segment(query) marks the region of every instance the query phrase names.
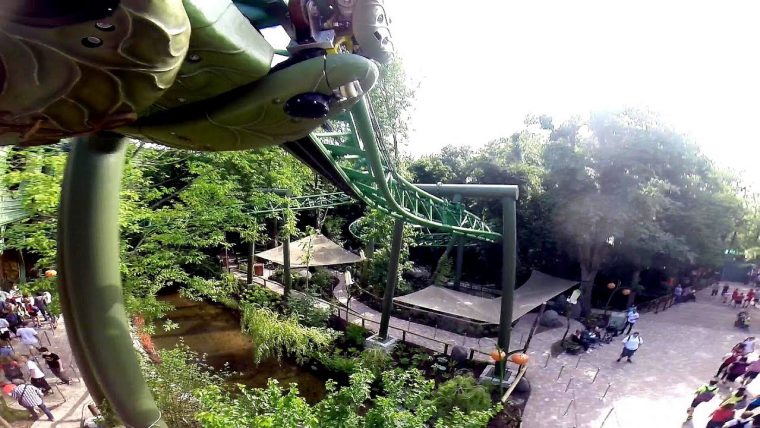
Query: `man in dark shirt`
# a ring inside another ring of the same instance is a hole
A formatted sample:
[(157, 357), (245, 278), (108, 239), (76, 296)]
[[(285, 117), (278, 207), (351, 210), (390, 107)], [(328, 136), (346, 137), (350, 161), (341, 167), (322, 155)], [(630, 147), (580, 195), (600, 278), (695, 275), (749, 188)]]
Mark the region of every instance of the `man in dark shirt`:
[(61, 359), (57, 354), (50, 352), (48, 348), (44, 347), (40, 347), (39, 350), (48, 367), (55, 376), (59, 378), (62, 382), (66, 384), (70, 384), (70, 379), (63, 373), (62, 368), (63, 363)]

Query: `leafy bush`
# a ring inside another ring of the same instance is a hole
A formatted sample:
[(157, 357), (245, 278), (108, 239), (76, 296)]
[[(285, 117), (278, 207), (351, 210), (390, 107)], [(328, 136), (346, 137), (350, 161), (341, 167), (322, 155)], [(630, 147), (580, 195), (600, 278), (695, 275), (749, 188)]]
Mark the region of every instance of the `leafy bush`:
[(359, 363), (362, 367), (371, 371), (376, 377), (384, 370), (390, 366), (393, 360), (390, 355), (382, 349), (376, 348), (369, 348), (362, 352), (359, 358)]
[(161, 411), (163, 420), (170, 426), (174, 427), (189, 426), (188, 420), (193, 418), (197, 413), (203, 409), (203, 403), (190, 393), (195, 390), (210, 385), (220, 385), (224, 383), (224, 376), (204, 369), (207, 367), (203, 357), (184, 346), (178, 346), (172, 349), (157, 351), (161, 360), (161, 364), (154, 364), (147, 360), (142, 360), (142, 369), (149, 387)]
[(322, 268), (318, 268), (311, 276), (310, 281), (310, 286), (320, 291), (324, 290), (328, 290), (332, 285), (334, 277), (327, 270)]
[(310, 295), (300, 295), (292, 294), (287, 301), (287, 313), (298, 318), (299, 322), (305, 326), (312, 327), (326, 327), (330, 314), (330, 310), (316, 305), (317, 302), (315, 297)]
[(453, 412), (456, 408), (468, 414), (472, 412), (488, 410), (492, 405), (490, 393), (482, 386), (477, 384), (474, 378), (470, 376), (456, 376), (451, 379), (441, 384), (435, 392), (435, 402), (438, 416), (444, 416)]
[(330, 371), (350, 374), (355, 372), (358, 366), (356, 358), (352, 356), (343, 356), (338, 349), (334, 349), (332, 353), (324, 352), (317, 353), (314, 357)]
[(197, 277), (189, 278), (186, 285), (180, 289), (180, 294), (189, 299), (197, 301), (208, 299), (234, 309), (238, 309), (238, 302), (232, 297), (238, 293), (239, 287), (237, 280), (232, 274), (223, 274), (220, 279), (208, 279)]
[(210, 385), (197, 389), (194, 394), (202, 404), (203, 410), (196, 414), (197, 421), (205, 428), (227, 428), (272, 427), (295, 428), (314, 426), (314, 420), (310, 406), (298, 394), (298, 390), (296, 384), (291, 384), (288, 390), (284, 390), (279, 386), (277, 381), (270, 379), (266, 388), (256, 389), (249, 389), (241, 386), (239, 396), (233, 397), (217, 385)]
[(241, 294), (241, 299), (244, 303), (252, 305), (256, 307), (265, 308), (273, 308), (277, 306), (281, 300), (281, 296), (274, 292), (262, 286), (256, 285), (255, 284), (245, 288)]
[(284, 318), (277, 313), (265, 308), (260, 308), (250, 305), (243, 305), (242, 330), (253, 339), (253, 349), (254, 359), (256, 363), (270, 357), (282, 358), (283, 354), (293, 355), (296, 359), (301, 360), (306, 357), (326, 348), (332, 344), (335, 338), (335, 332), (324, 328), (306, 327), (300, 324), (298, 318), (292, 315)]
[(344, 333), (344, 338), (345, 342), (349, 344), (353, 344), (357, 346), (362, 346), (364, 343), (366, 333), (365, 329), (359, 326), (352, 324), (348, 324)]
[(489, 422), (496, 414), (502, 410), (501, 403), (484, 410), (465, 413), (458, 408), (454, 408), (451, 414), (445, 416), (437, 421), (435, 425), (436, 428), (482, 428), (487, 426)]
[(364, 427), (422, 427), (433, 417), (435, 410), (431, 396), (434, 386), (433, 381), (425, 379), (423, 373), (417, 369), (405, 370), (396, 369), (382, 373), (382, 394), (377, 396), (374, 401), (374, 405), (367, 413)]

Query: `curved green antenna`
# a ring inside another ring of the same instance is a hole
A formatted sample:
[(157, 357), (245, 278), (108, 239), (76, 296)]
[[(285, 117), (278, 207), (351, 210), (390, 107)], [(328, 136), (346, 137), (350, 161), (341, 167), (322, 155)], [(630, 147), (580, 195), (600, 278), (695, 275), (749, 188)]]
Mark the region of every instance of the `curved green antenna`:
[(135, 354), (124, 307), (119, 264), (119, 238), (118, 221), (121, 180), (125, 151), (125, 139), (117, 134), (100, 134), (75, 141), (66, 169), (60, 206), (58, 248), (62, 305), (66, 321), (71, 325), (67, 330), (86, 385), (96, 401), (105, 397), (125, 424), (132, 427), (167, 427), (160, 419), (160, 413), (145, 382)]

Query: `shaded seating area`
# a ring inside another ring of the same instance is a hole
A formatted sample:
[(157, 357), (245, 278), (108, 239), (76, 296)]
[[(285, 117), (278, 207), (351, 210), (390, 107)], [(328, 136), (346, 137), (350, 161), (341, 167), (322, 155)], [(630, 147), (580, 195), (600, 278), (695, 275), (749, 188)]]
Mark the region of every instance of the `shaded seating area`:
[[(485, 298), (439, 286), (432, 285), (416, 292), (394, 298), (394, 302), (401, 305), (448, 315), (467, 320), (498, 325), (500, 316), (501, 298)], [(512, 323), (546, 301), (578, 284), (578, 281), (567, 280), (542, 273), (534, 270), (528, 280), (514, 292)]]
[[(342, 247), (321, 234), (313, 235), (289, 243), (288, 247), (290, 258), (289, 266), (293, 268), (300, 268), (326, 266), (331, 266), (345, 264), (351, 264), (363, 261), (364, 257), (355, 254), (342, 248)], [(285, 265), (285, 244), (256, 254), (256, 257), (281, 265)]]

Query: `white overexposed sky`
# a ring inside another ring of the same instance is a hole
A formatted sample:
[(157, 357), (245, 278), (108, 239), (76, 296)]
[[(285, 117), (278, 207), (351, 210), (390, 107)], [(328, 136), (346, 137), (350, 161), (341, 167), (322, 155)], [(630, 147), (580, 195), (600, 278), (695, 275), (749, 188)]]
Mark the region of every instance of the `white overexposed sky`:
[(760, 152), (755, 129), (760, 113), (760, 1), (700, 1), (532, 0), (528, 1), (498, 0), (468, 1), (386, 0), (387, 13), (392, 19), (392, 36), (412, 80), (420, 83), (413, 117), (411, 143), (406, 149), (416, 155), (433, 152), (448, 144), (466, 144), (477, 146), (520, 129), (526, 113), (548, 114), (560, 119), (598, 109), (632, 106), (644, 107), (660, 113), (678, 129), (696, 140), (708, 155), (722, 164), (746, 171), (745, 178), (760, 188), (760, 171), (752, 171)]

